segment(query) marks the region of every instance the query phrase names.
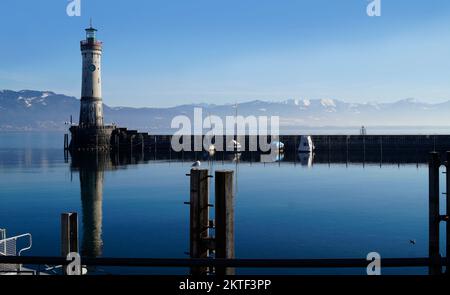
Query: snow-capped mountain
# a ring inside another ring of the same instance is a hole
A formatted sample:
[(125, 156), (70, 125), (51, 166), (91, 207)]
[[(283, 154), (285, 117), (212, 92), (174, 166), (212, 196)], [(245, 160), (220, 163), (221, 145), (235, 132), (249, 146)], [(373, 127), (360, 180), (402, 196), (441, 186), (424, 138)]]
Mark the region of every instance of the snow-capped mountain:
[[(256, 100), (238, 104), (238, 115), (245, 116), (279, 116), (282, 130), (286, 128), (296, 128), (300, 126), (314, 127), (329, 126), (402, 126), (441, 126), (450, 125), (450, 101), (436, 104), (430, 104), (411, 99), (400, 100), (392, 103), (351, 103), (329, 98), (321, 99), (291, 99), (283, 101), (268, 101)], [(72, 114), (75, 124), (78, 120), (79, 108), (79, 100), (74, 97), (67, 96), (49, 91), (40, 91), (24, 90), (20, 91), (0, 90), (0, 130), (65, 130)], [(146, 108), (114, 107), (104, 106), (105, 122), (151, 132), (168, 132), (173, 131), (170, 126), (173, 117), (184, 114), (192, 119), (194, 107), (202, 107), (204, 117), (211, 115), (222, 117), (235, 115), (236, 110), (234, 104), (217, 105), (213, 104), (190, 104), (167, 108)]]

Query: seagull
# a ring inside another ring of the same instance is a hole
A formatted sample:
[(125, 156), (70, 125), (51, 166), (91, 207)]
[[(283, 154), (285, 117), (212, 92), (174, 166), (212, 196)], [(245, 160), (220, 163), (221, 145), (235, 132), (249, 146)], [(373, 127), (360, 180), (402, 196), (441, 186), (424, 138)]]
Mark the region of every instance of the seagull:
[(410, 240), (410, 242), (409, 240), (410, 244), (415, 245), (416, 244), (416, 240)]
[(193, 163), (191, 167), (200, 167), (201, 166), (201, 162), (199, 161), (197, 161)]

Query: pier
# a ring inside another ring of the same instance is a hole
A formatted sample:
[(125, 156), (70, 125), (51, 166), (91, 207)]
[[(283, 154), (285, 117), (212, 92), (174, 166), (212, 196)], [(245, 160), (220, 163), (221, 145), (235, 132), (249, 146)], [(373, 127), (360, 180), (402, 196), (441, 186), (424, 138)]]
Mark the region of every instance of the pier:
[[(411, 152), (427, 153), (433, 151), (444, 152), (450, 148), (450, 135), (311, 135), (312, 139), (316, 148), (316, 152), (356, 152), (360, 151), (373, 152), (394, 151), (402, 152), (406, 151)], [(175, 152), (171, 146), (173, 135), (153, 135), (135, 130), (129, 130), (126, 128), (115, 128), (108, 131), (106, 136), (87, 136), (92, 140), (70, 148), (76, 151), (95, 150), (99, 147), (110, 150), (118, 151), (171, 152)], [(297, 152), (299, 147), (301, 135), (280, 135), (277, 140), (283, 143), (285, 152)], [(241, 136), (237, 135), (238, 141), (246, 151), (260, 151), (260, 136)], [(199, 143), (203, 143), (205, 136), (193, 136), (190, 136), (190, 151), (205, 151)], [(225, 136), (214, 136), (216, 141), (222, 140), (225, 144), (230, 139)], [(266, 141), (270, 144), (272, 137), (267, 135)], [(64, 146), (66, 149), (68, 140), (65, 135)], [(76, 131), (71, 137), (77, 136)], [(107, 126), (102, 129), (108, 129)], [(249, 149), (254, 146), (253, 150)]]

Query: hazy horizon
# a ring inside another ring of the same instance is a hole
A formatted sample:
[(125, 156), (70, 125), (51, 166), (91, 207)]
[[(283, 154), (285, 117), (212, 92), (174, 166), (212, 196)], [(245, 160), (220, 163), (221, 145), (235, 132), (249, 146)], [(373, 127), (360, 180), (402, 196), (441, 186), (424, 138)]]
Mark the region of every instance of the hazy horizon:
[[(422, 99), (413, 97), (395, 98), (382, 100), (362, 101), (354, 101), (338, 98), (327, 97), (315, 98), (304, 97), (300, 96), (301, 97), (290, 97), (275, 99), (262, 99), (255, 97), (256, 98), (240, 99), (232, 99), (228, 102), (218, 103), (203, 101), (198, 100), (198, 101), (181, 102), (180, 104), (176, 104), (163, 106), (143, 105), (114, 105), (108, 102), (108, 98), (103, 98), (103, 103), (110, 107), (117, 108), (123, 107), (128, 108), (162, 108), (160, 109), (175, 107), (185, 105), (200, 105), (204, 104), (213, 105), (230, 105), (247, 103), (257, 101), (262, 101), (270, 103), (282, 103), (291, 100), (321, 100), (330, 99), (334, 101), (338, 101), (353, 104), (383, 104), (392, 103), (409, 100), (420, 103), (429, 104), (436, 104), (445, 103), (450, 101), (450, 97), (439, 100)], [(32, 89), (19, 89), (0, 89), (0, 91), (12, 91), (17, 92), (30, 91), (56, 93), (54, 94), (71, 96), (80, 99), (80, 95), (70, 95), (66, 93), (57, 92), (53, 90), (45, 89), (46, 90)]]

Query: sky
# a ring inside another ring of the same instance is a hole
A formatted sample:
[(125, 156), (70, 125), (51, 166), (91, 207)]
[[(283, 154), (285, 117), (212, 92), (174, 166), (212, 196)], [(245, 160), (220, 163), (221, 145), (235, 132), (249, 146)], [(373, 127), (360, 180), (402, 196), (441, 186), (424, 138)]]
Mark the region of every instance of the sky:
[(196, 102), (220, 104), (248, 101), (257, 99), (275, 101), (306, 98), (311, 99), (331, 98), (352, 102), (386, 102), (412, 98), (431, 103), (450, 99), (450, 0), (381, 0), (381, 17), (369, 17), (365, 11), (370, 0), (103, 0), (81, 0), (81, 16), (69, 17), (65, 7), (74, 0), (0, 0), (0, 89), (19, 89), (48, 90), (79, 97), (81, 85), (81, 56), (78, 42), (83, 39), (91, 16), (98, 31), (98, 38), (104, 42), (103, 63), (103, 100), (110, 106), (164, 107)]

